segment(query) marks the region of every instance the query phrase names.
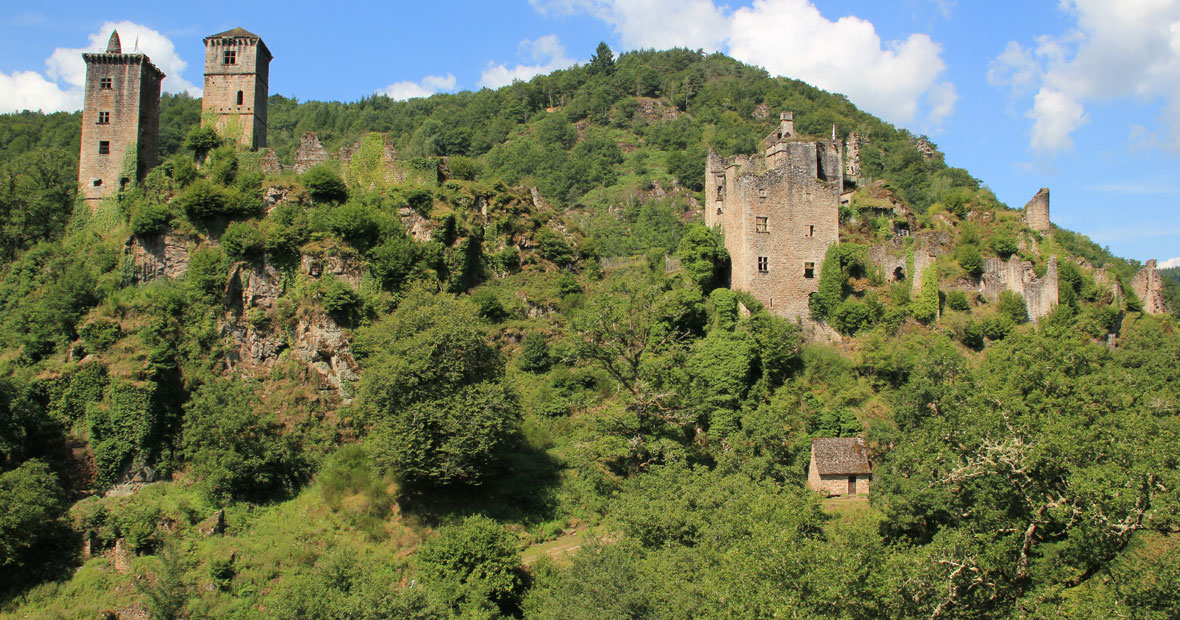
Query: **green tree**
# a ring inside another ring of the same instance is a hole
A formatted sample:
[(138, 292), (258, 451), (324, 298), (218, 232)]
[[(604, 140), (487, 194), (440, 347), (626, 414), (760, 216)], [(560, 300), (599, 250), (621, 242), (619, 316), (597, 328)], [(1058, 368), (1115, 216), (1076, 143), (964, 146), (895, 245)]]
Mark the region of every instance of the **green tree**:
[(344, 203), (348, 198), (348, 188), (337, 172), (328, 167), (322, 165), (311, 168), (301, 175), (300, 179), (313, 201), (317, 203)]
[(13, 579), (4, 586), (14, 585), (18, 575), (27, 571), (38, 572), (43, 563), (57, 555), (55, 547), (62, 544), (67, 529), (64, 520), (66, 505), (57, 477), (43, 461), (32, 459), (12, 470), (0, 474), (0, 568)]
[(523, 588), (520, 559), (516, 548), (515, 537), (493, 519), (480, 515), (466, 517), (460, 524), (441, 528), (437, 536), (426, 541), (414, 556), (425, 586), (431, 589), (432, 597), (461, 614), (485, 614), (489, 611), (510, 614), (517, 612)]
[(530, 331), (523, 337), (521, 353), (518, 362), (518, 366), (527, 372), (542, 372), (548, 369), (551, 361), (547, 339), (544, 334), (538, 331)]
[(248, 382), (217, 379), (198, 387), (185, 407), (183, 437), (184, 455), (194, 476), (199, 482), (204, 493), (214, 501), (225, 502), (231, 499), (256, 499), (274, 496), (294, 489), (306, 473), (305, 466), (292, 441), (283, 435), (281, 428), (270, 413), (257, 412), (257, 386)]
[(595, 53), (591, 58), (588, 69), (591, 74), (613, 75), (615, 71), (615, 63), (613, 51), (605, 42), (600, 42), (597, 47)]
[(203, 161), (208, 153), (221, 146), (223, 142), (221, 138), (213, 127), (198, 125), (189, 131), (185, 139), (184, 146), (193, 151), (198, 161)]
[(677, 252), (681, 260), (681, 266), (688, 280), (707, 293), (719, 285), (728, 259), (728, 254), (718, 233), (700, 224), (689, 225), (681, 239)]

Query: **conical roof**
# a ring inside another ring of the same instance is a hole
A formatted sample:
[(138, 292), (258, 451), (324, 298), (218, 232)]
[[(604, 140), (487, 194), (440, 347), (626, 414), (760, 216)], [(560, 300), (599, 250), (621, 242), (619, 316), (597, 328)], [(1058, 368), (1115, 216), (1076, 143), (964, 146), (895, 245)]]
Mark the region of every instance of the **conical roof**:
[(121, 42), (117, 30), (114, 30), (109, 40), (106, 53), (111, 54), (117, 54), (121, 53)]

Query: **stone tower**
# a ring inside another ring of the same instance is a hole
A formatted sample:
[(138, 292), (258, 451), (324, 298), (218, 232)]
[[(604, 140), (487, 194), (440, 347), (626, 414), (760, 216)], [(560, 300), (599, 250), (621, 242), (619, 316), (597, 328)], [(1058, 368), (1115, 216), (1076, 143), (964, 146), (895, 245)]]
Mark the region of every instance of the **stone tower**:
[(721, 226), (725, 235), (725, 245), (731, 256), (731, 288), (750, 292), (774, 313), (786, 317), (806, 317), (809, 313), (809, 295), (817, 292), (820, 271), (827, 249), (839, 241), (838, 209), (843, 183), (842, 145), (836, 140), (810, 140), (797, 137), (791, 112), (783, 112), (778, 128), (764, 139), (764, 154), (760, 156), (739, 155), (724, 160), (711, 150), (706, 164), (705, 217), (707, 226)]
[(1163, 281), (1155, 259), (1149, 259), (1132, 280), (1131, 287), (1139, 299), (1144, 313), (1160, 315), (1166, 314), (1168, 310), (1163, 298)]
[(1048, 188), (1041, 188), (1024, 207), (1026, 224), (1030, 228), (1041, 233), (1046, 234), (1050, 232), (1050, 219), (1049, 210), (1050, 196)]
[(261, 37), (239, 27), (204, 38), (206, 50), (202, 110), (202, 125), (213, 124), (220, 134), (251, 149), (266, 147), (269, 62), (273, 59)]
[(158, 163), (159, 124), (159, 105), (162, 79), (166, 76), (142, 53), (122, 53), (119, 36), (116, 30), (111, 36), (106, 51), (102, 53), (83, 53), (86, 73), (79, 165), (79, 188), (81, 197), (91, 202), (111, 195), (133, 180), (139, 179), (149, 169)]

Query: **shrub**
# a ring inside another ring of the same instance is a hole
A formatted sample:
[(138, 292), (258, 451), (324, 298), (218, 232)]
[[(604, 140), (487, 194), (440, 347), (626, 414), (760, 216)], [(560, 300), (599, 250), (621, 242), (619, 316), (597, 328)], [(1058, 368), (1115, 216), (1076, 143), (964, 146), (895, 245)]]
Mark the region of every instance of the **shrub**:
[(149, 203), (136, 210), (133, 214), (130, 223), (134, 234), (141, 236), (157, 234), (163, 232), (168, 228), (171, 217), (171, 213), (167, 205), (156, 203)]
[(858, 300), (848, 299), (841, 303), (837, 308), (832, 317), (834, 327), (841, 333), (847, 335), (853, 335), (859, 331), (871, 325), (872, 316), (868, 305)]
[(229, 257), (240, 259), (249, 259), (261, 254), (265, 248), (265, 238), (256, 225), (245, 222), (234, 222), (227, 227), (221, 238), (221, 246)]
[(527, 372), (543, 372), (548, 369), (551, 361), (547, 339), (541, 332), (531, 331), (525, 334), (522, 343), (522, 350), (518, 362), (519, 368)]
[(6, 587), (22, 572), (46, 560), (46, 550), (68, 539), (63, 519), (67, 507), (56, 476), (44, 462), (35, 459), (26, 462), (13, 470), (0, 474), (0, 569), (4, 570)]
[(99, 318), (88, 323), (79, 330), (79, 334), (88, 353), (94, 353), (106, 350), (118, 340), (121, 334), (121, 329), (119, 323), (106, 319)]
[(997, 302), (998, 311), (1009, 318), (1015, 323), (1022, 323), (1028, 319), (1027, 308), (1026, 303), (1022, 295), (1009, 291), (1002, 291), (999, 295)]
[(471, 297), (472, 301), (476, 306), (478, 314), (483, 318), (494, 323), (499, 322), (507, 318), (508, 314), (506, 310), (498, 297), (493, 291), (486, 288), (481, 288), (473, 293)]
[(1007, 259), (1018, 251), (1018, 245), (1015, 239), (1010, 235), (1006, 233), (999, 233), (992, 238), (990, 242), (991, 249), (999, 256), (1004, 259)]
[(480, 515), (466, 517), (460, 524), (441, 528), (437, 537), (427, 540), (416, 553), (415, 560), (423, 580), (444, 603), (466, 609), (486, 607), (488, 603), (494, 604), (501, 613), (510, 615), (517, 609), (523, 585), (520, 572), (520, 560), (513, 535), (493, 519)]
[(175, 202), (184, 213), (190, 218), (208, 218), (223, 215), (227, 212), (229, 200), (228, 192), (223, 188), (217, 186), (205, 179), (198, 179), (193, 182), (175, 198)]
[(312, 167), (299, 178), (315, 203), (342, 203), (348, 199), (348, 190), (346, 184), (335, 171), (324, 165)]
[(937, 319), (939, 314), (939, 295), (937, 269), (931, 268), (924, 271), (922, 287), (918, 297), (912, 305), (912, 315), (921, 322), (929, 323)]
[(946, 295), (946, 304), (950, 309), (958, 311), (970, 311), (970, 304), (964, 291), (954, 290), (948, 292)]
[(452, 178), (469, 181), (475, 180), (483, 171), (483, 165), (477, 160), (469, 157), (459, 156), (453, 156), (448, 159), (448, 165), (450, 172)]
[(320, 295), (324, 310), (335, 317), (342, 320), (349, 320), (360, 309), (362, 302), (360, 295), (346, 282), (330, 276), (321, 279), (320, 286)]
[(185, 138), (185, 147), (195, 152), (200, 156), (221, 146), (222, 140), (213, 127), (206, 126), (197, 126), (192, 129)]
[(961, 245), (956, 251), (956, 260), (965, 271), (973, 277), (979, 277), (983, 271), (983, 258), (977, 246), (969, 244), (965, 245)]

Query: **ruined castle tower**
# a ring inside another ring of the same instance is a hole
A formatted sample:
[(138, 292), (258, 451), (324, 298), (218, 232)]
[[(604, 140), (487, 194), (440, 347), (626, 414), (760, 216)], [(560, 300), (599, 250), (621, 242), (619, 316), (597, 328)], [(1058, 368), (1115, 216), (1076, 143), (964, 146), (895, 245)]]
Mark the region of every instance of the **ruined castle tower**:
[(1131, 286), (1136, 295), (1139, 299), (1144, 313), (1159, 315), (1166, 314), (1168, 311), (1162, 295), (1163, 283), (1161, 275), (1158, 270), (1156, 259), (1150, 259), (1136, 275), (1132, 281)]
[(79, 164), (79, 188), (82, 198), (92, 201), (111, 195), (133, 180), (140, 179), (145, 172), (157, 164), (159, 136), (158, 126), (161, 83), (165, 76), (142, 52), (123, 53), (117, 31), (112, 33), (106, 51), (102, 53), (83, 53), (86, 75)]
[(1041, 188), (1028, 202), (1024, 207), (1026, 224), (1030, 228), (1046, 235), (1050, 230), (1049, 202), (1050, 198), (1048, 188)]
[(731, 288), (750, 292), (774, 313), (786, 317), (801, 317), (809, 314), (809, 296), (817, 291), (821, 265), (828, 248), (839, 241), (838, 207), (843, 184), (842, 146), (835, 140), (810, 140), (799, 138), (795, 131), (792, 112), (782, 112), (779, 127), (764, 139), (765, 150), (762, 156), (739, 155), (725, 160), (711, 150), (706, 165), (705, 216), (707, 226), (721, 226), (731, 258)]
[(267, 135), (267, 109), (269, 64), (273, 57), (260, 37), (239, 27), (204, 38), (206, 53), (202, 111), (202, 125), (213, 124), (220, 134), (251, 149), (265, 148)]

